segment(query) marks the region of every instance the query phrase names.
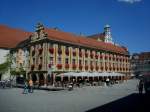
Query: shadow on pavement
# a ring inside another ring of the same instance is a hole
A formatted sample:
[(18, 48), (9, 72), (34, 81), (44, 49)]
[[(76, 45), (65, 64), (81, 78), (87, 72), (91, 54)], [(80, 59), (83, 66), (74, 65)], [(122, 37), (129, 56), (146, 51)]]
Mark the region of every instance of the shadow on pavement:
[(150, 112), (150, 95), (148, 94), (143, 94), (141, 95), (137, 93), (132, 94), (130, 95), (117, 100), (101, 106), (95, 108), (87, 111), (85, 112)]

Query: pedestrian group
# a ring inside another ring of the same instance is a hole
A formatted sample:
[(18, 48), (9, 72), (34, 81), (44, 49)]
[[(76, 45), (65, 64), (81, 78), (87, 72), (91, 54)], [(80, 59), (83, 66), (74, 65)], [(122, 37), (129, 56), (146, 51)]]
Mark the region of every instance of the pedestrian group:
[(24, 87), (23, 94), (32, 93), (33, 93), (33, 82), (30, 78), (29, 82), (28, 80), (25, 80), (24, 85)]

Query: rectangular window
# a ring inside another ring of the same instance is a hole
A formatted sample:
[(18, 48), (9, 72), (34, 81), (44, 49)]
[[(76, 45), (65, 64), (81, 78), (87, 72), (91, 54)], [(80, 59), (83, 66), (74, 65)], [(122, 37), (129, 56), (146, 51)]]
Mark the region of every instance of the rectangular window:
[(58, 57), (58, 64), (61, 64), (61, 57)]
[(85, 61), (85, 65), (87, 65), (88, 64), (86, 59)]
[(53, 44), (51, 42), (49, 45), (50, 48), (53, 48)]
[(50, 57), (50, 64), (53, 65), (54, 64), (53, 61), (53, 57)]
[(90, 65), (94, 64), (93, 63), (93, 61), (90, 61)]
[(96, 66), (98, 66), (98, 62), (96, 60)]
[(68, 58), (66, 58), (65, 63), (68, 64), (69, 64), (69, 62)]
[(58, 48), (58, 50), (61, 50), (61, 45), (59, 43)]
[(80, 66), (82, 63), (82, 61), (80, 59), (79, 62)]
[(74, 58), (72, 61), (72, 64), (76, 64), (76, 62)]

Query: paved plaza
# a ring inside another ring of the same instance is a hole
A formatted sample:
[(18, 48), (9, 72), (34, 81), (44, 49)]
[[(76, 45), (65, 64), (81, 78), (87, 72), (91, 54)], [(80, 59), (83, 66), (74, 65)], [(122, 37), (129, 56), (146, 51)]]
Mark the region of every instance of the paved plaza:
[(136, 86), (138, 83), (138, 81), (134, 79), (133, 80), (129, 80), (126, 82), (120, 84), (116, 84), (110, 87), (104, 86), (91, 86), (79, 88), (76, 88), (72, 91), (65, 90), (57, 91), (36, 90), (34, 90), (34, 93), (24, 94), (22, 94), (23, 89), (19, 88), (5, 89), (0, 89), (0, 112), (83, 112), (91, 110), (100, 106), (102, 106), (127, 96), (133, 95), (138, 93)]

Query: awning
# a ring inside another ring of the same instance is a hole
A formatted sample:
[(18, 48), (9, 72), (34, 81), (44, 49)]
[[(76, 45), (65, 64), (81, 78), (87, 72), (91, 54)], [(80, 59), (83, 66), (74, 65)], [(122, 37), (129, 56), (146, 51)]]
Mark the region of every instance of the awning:
[(69, 72), (65, 73), (62, 73), (56, 76), (62, 76), (75, 77), (97, 77), (102, 76), (100, 77), (109, 76), (125, 76), (125, 74), (118, 73), (114, 72), (101, 72), (103, 73), (95, 72)]

